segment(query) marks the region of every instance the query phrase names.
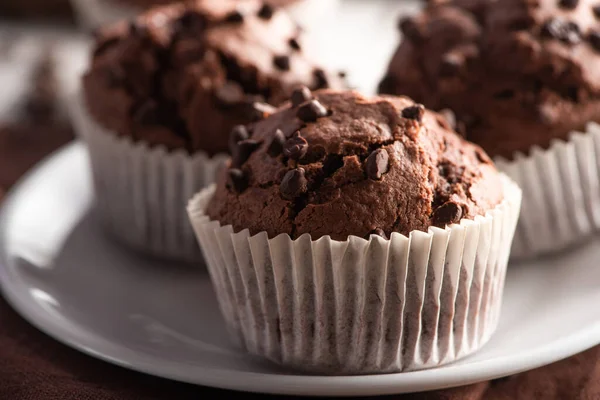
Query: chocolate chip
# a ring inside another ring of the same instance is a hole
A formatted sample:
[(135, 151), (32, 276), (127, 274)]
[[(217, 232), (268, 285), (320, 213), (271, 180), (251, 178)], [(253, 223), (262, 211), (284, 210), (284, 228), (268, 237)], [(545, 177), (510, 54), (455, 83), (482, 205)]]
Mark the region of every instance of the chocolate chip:
[(248, 185), (248, 181), (243, 171), (237, 168), (233, 168), (228, 171), (226, 186), (229, 189), (238, 193), (242, 193), (246, 189)]
[(235, 10), (227, 15), (224, 20), (225, 22), (230, 23), (242, 23), (244, 20), (244, 16), (239, 10)]
[(299, 132), (297, 132), (285, 142), (283, 150), (283, 154), (291, 159), (295, 160), (299, 160), (305, 156), (308, 150), (309, 145), (307, 141), (301, 136)]
[(376, 228), (368, 233), (365, 237), (365, 239), (369, 240), (372, 234), (373, 235), (379, 236), (386, 240), (388, 240), (388, 237), (384, 231), (380, 228)]
[(600, 52), (600, 32), (594, 31), (588, 35), (588, 40), (590, 44), (596, 51)]
[(327, 116), (327, 109), (317, 100), (312, 100), (299, 107), (296, 114), (298, 118), (302, 121), (307, 122), (315, 122), (318, 118)]
[(461, 55), (454, 53), (446, 53), (442, 58), (440, 65), (440, 75), (445, 77), (454, 76), (460, 71), (464, 64), (464, 59)]
[(234, 152), (233, 153), (233, 167), (241, 167), (248, 159), (253, 152), (259, 147), (261, 143), (255, 140), (248, 139), (238, 142)]
[(265, 2), (258, 12), (257, 16), (263, 19), (267, 20), (271, 19), (274, 13), (274, 8), (270, 5), (266, 3)]
[(247, 140), (250, 136), (249, 132), (244, 125), (236, 125), (232, 130), (229, 137), (229, 147), (231, 154), (235, 153), (238, 143), (242, 141)]
[(299, 51), (301, 50), (301, 46), (299, 42), (296, 38), (292, 38), (288, 40), (288, 42), (289, 46), (294, 50)]
[(313, 75), (316, 82), (315, 83), (315, 88), (318, 89), (327, 88), (329, 85), (327, 77), (325, 71), (322, 69), (317, 68), (313, 71)]
[(310, 89), (305, 86), (301, 86), (293, 91), (291, 97), (291, 102), (293, 107), (297, 107), (306, 102), (312, 99), (312, 94), (310, 90)]
[(200, 33), (206, 26), (206, 19), (200, 14), (192, 10), (186, 10), (182, 15), (177, 22), (176, 28), (181, 32)]
[(342, 79), (345, 79), (347, 76), (347, 72), (345, 71), (339, 71), (338, 73), (338, 77)]
[(285, 136), (281, 130), (277, 129), (271, 142), (267, 150), (267, 154), (268, 154), (272, 157), (277, 157), (282, 153), (286, 140)]
[(400, 30), (408, 40), (417, 43), (421, 42), (423, 39), (423, 35), (418, 25), (413, 18), (408, 17), (400, 20), (399, 25), (398, 24)]
[(542, 35), (551, 38), (556, 39), (568, 44), (578, 44), (581, 40), (581, 33), (579, 27), (576, 23), (556, 17), (549, 20), (542, 26)]
[(387, 152), (383, 149), (377, 149), (370, 154), (367, 158), (366, 163), (366, 172), (369, 179), (376, 180), (380, 180), (384, 174), (388, 171), (389, 165), (389, 156)]
[(215, 94), (218, 100), (225, 105), (231, 105), (239, 103), (243, 100), (244, 96), (244, 92), (241, 86), (235, 82), (228, 81), (224, 85), (217, 89)]
[(407, 107), (402, 110), (402, 117), (404, 118), (416, 120), (416, 121), (421, 122), (423, 118), (425, 111), (425, 107), (421, 104), (415, 104), (415, 105)]
[(139, 105), (133, 115), (133, 119), (137, 122), (143, 125), (154, 125), (158, 123), (157, 106), (156, 102), (152, 100), (147, 100), (140, 105)]
[(432, 222), (434, 226), (440, 227), (444, 228), (446, 225), (450, 225), (459, 222), (462, 217), (463, 212), (461, 207), (457, 204), (451, 201), (448, 201), (438, 208), (434, 213), (432, 218)]
[(563, 8), (570, 9), (574, 9), (578, 6), (579, 2), (579, 0), (559, 0), (559, 6)]
[(249, 118), (254, 122), (259, 121), (268, 117), (276, 111), (276, 108), (266, 103), (258, 102), (252, 102), (251, 105)]
[(273, 59), (273, 64), (279, 69), (283, 71), (289, 71), (290, 69), (290, 59), (288, 56), (282, 55), (284, 56), (275, 56)]
[(596, 17), (596, 18), (600, 18), (600, 3), (599, 5), (593, 6), (592, 9), (593, 12)]
[(283, 197), (288, 200), (292, 200), (298, 196), (305, 193), (308, 189), (308, 184), (307, 180), (305, 176), (305, 170), (302, 168), (297, 168), (287, 172), (284, 176), (280, 185), (280, 192)]

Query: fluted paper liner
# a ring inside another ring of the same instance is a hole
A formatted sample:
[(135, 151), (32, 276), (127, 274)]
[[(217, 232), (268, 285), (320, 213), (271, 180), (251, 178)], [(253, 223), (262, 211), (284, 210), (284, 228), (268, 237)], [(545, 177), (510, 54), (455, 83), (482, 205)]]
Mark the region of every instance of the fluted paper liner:
[(498, 321), (508, 257), (520, 207), (521, 195), (519, 188), (503, 175), (505, 200), (484, 216), (462, 221), (445, 229), (430, 228), (428, 232), (414, 231), (408, 237), (394, 232), (388, 241), (376, 235), (367, 240), (352, 235), (344, 242), (325, 237), (313, 241), (307, 233), (294, 241), (285, 233), (269, 240), (265, 231), (250, 237), (248, 229), (234, 234), (232, 226), (221, 226), (218, 221), (211, 221), (204, 211), (214, 191), (214, 186), (204, 190), (190, 201), (188, 212), (203, 251), (224, 318), (235, 340), (249, 352), (280, 364), (315, 373), (336, 374), (359, 374), (407, 371), (437, 366), (465, 356), (480, 348), (492, 335)]
[(520, 219), (517, 227), (511, 256), (516, 259), (523, 259), (563, 250), (581, 241), (600, 228), (600, 124), (589, 123), (585, 133), (573, 132), (568, 141), (555, 140), (547, 151), (535, 146), (528, 156), (518, 152), (512, 161), (501, 159), (495, 160), (498, 168), (513, 179), (523, 190), (523, 200)]
[(117, 136), (114, 132), (107, 131), (92, 120), (78, 97), (73, 100), (70, 109), (77, 132), (87, 145), (89, 152), (95, 192), (96, 208), (109, 231), (132, 247), (155, 256), (190, 262), (201, 260), (202, 256), (186, 213), (185, 207), (189, 199), (200, 190), (213, 183), (218, 170), (223, 166), (227, 157), (222, 154), (211, 158), (201, 151), (191, 155), (182, 150), (169, 152), (163, 147), (149, 147), (146, 143), (132, 142), (129, 138)]

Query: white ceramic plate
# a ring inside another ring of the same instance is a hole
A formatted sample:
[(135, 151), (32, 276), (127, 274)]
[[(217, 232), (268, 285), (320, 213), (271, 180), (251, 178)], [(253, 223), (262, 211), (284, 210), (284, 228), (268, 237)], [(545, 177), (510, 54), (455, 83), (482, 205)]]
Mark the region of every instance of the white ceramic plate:
[(18, 312), (38, 328), (59, 340), (88, 354), (125, 367), (176, 380), (230, 389), (294, 395), (374, 395), (429, 390), (465, 384), (500, 377), (544, 365), (579, 352), (600, 342), (600, 267), (600, 243), (592, 242), (567, 255), (523, 265), (513, 265), (508, 276), (503, 312), (497, 333), (478, 354), (442, 368), (401, 374), (352, 377), (328, 377), (299, 375), (244, 355), (229, 344), (208, 277), (203, 270), (149, 259), (125, 249), (105, 236), (90, 210), (92, 192), (86, 153), (81, 144), (75, 143), (54, 154), (26, 177), (8, 197), (0, 213), (0, 282), (6, 298)]

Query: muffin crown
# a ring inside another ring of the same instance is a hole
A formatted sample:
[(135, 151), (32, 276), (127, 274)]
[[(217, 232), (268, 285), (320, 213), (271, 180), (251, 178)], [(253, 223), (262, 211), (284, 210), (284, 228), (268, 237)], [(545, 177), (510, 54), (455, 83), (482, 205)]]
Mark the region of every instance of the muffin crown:
[(513, 151), (526, 151), (533, 145), (548, 146), (553, 138), (565, 138), (571, 130), (583, 128), (587, 121), (600, 119), (600, 6), (596, 0), (464, 0), (442, 1), (431, 1), (423, 13), (400, 22), (400, 28), (405, 38), (390, 65), (389, 75), (380, 83), (380, 92), (406, 94), (434, 109), (453, 108), (471, 140), (480, 144), (492, 155), (512, 156)]
[(203, 150), (211, 154), (227, 149), (227, 132), (236, 124), (249, 122), (262, 114), (265, 107), (262, 102), (279, 103), (288, 97), (293, 87), (301, 83), (314, 88), (343, 86), (343, 80), (337, 75), (328, 73), (312, 61), (304, 52), (301, 30), (285, 13), (266, 3), (253, 0), (197, 0), (192, 2), (153, 8), (132, 21), (120, 23), (99, 32), (90, 68), (83, 80), (89, 110), (96, 119), (109, 129), (155, 144), (163, 144), (170, 148), (186, 148), (190, 151)]
[(327, 235), (337, 240), (344, 240), (350, 235), (365, 237), (372, 233), (388, 236), (392, 231), (407, 234), (414, 230), (424, 230), (433, 225), (441, 227), (483, 214), (498, 204), (503, 198), (498, 174), (488, 156), (478, 147), (460, 138), (442, 115), (431, 112), (407, 98), (387, 97), (367, 97), (351, 91), (320, 90), (313, 93), (301, 87), (292, 96), (292, 100), (265, 119), (247, 127), (237, 127), (232, 133), (232, 159), (229, 168), (221, 174), (215, 196), (207, 209), (210, 217), (237, 230), (249, 229), (253, 234), (264, 230), (272, 237), (284, 232), (295, 238), (307, 232), (315, 239)]

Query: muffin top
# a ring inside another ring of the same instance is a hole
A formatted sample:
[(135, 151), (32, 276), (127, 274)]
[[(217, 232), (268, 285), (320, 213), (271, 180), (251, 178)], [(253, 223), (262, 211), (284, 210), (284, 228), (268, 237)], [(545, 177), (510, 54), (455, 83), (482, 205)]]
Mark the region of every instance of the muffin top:
[(582, 129), (588, 121), (600, 121), (600, 3), (596, 0), (455, 0), (451, 1), (432, 1), (420, 15), (401, 21), (400, 27), (404, 35), (404, 39), (393, 58), (387, 75), (380, 84), (380, 93), (406, 94), (436, 110), (447, 108), (455, 111), (459, 129), (466, 130), (468, 139), (480, 144), (491, 155), (511, 157), (515, 151), (527, 152), (534, 144), (546, 148), (554, 138), (565, 139), (572, 130)]
[(253, 124), (234, 128), (231, 139), (233, 157), (230, 165), (219, 177), (215, 194), (207, 208), (207, 215), (223, 225), (232, 225), (236, 232), (248, 228), (252, 235), (265, 230), (271, 238), (286, 232), (294, 239), (308, 232), (314, 240), (327, 234), (336, 240), (346, 240), (349, 235), (365, 237), (372, 233), (386, 237), (395, 231), (406, 235), (415, 230), (425, 231), (431, 226), (441, 227), (483, 214), (503, 200), (500, 176), (489, 158), (481, 148), (464, 140), (451, 129), (445, 118), (404, 97), (366, 97), (354, 91), (321, 90), (311, 93), (306, 87), (293, 92), (291, 100), (266, 119)]
[(336, 74), (330, 74), (319, 66), (305, 53), (300, 29), (285, 13), (263, 2), (252, 0), (198, 0), (184, 4), (175, 4), (151, 9), (134, 20), (117, 24), (99, 32), (90, 67), (83, 79), (84, 93), (89, 112), (103, 126), (118, 133), (154, 145), (164, 145), (169, 149), (185, 148), (190, 152), (202, 150), (210, 154), (226, 151), (229, 132), (237, 124), (248, 123), (273, 109), (262, 102), (277, 104), (288, 98), (292, 90), (300, 84), (313, 88), (344, 87), (343, 79)]

